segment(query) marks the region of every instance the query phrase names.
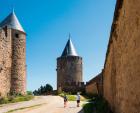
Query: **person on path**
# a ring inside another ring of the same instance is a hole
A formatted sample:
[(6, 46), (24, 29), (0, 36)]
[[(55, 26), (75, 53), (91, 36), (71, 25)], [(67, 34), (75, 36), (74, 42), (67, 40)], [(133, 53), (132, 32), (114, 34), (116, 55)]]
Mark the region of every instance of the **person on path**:
[(80, 101), (80, 95), (81, 94), (77, 93), (77, 98), (76, 96), (77, 103), (77, 107), (79, 107)]
[(67, 102), (68, 100), (66, 95), (64, 95), (64, 109), (67, 105)]

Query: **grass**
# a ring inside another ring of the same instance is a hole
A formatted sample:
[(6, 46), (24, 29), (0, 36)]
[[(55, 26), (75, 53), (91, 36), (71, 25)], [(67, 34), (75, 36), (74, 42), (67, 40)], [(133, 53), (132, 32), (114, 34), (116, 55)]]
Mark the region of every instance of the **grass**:
[[(67, 94), (66, 95), (68, 99), (68, 101), (75, 101), (76, 100), (76, 96), (75, 95)], [(59, 96), (64, 97), (64, 95), (66, 94), (63, 93), (59, 94)]]
[[(66, 95), (68, 99), (68, 101), (76, 101), (76, 95), (68, 94), (67, 93)], [(81, 101), (85, 101), (88, 100), (88, 99), (81, 95), (80, 94), (81, 100)], [(59, 95), (59, 96), (64, 97), (64, 95), (66, 94), (62, 93), (60, 94)]]
[(43, 105), (44, 104), (38, 104), (36, 105), (35, 105), (27, 107), (23, 107), (16, 109), (10, 110), (7, 112), (5, 113), (9, 113), (14, 112), (20, 110), (31, 108), (32, 108)]
[(76, 99), (75, 95), (67, 95), (68, 101), (75, 101)]
[(21, 96), (23, 95), (19, 95), (17, 96), (12, 96), (4, 97), (0, 99), (0, 104), (3, 104), (12, 103), (24, 101), (28, 101), (34, 98), (34, 96), (33, 95), (29, 95)]

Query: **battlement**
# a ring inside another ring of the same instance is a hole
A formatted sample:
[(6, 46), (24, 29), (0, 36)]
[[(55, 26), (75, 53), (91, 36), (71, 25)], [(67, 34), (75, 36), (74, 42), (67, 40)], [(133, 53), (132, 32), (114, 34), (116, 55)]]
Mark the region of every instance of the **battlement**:
[(64, 56), (62, 57), (58, 57), (57, 60), (58, 62), (64, 60), (64, 61), (67, 60), (71, 60), (69, 61), (74, 60), (82, 60), (82, 57), (78, 56)]
[(85, 85), (85, 83), (83, 82), (65, 82), (65, 86), (72, 86), (81, 87)]
[(61, 89), (61, 91), (74, 93), (81, 92), (85, 91), (85, 83), (83, 82), (66, 82), (64, 86), (58, 86), (60, 87), (57, 89)]

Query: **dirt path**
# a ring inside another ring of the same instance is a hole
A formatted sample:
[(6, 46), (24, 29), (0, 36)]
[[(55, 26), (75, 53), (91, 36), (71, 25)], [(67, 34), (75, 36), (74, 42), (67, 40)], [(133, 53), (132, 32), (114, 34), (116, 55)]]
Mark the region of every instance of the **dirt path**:
[(0, 113), (8, 113), (6, 112), (11, 113), (83, 113), (82, 111), (82, 107), (78, 107), (77, 109), (76, 104), (76, 102), (68, 102), (68, 107), (64, 108), (63, 105), (63, 99), (61, 97), (57, 96), (40, 96), (38, 97), (34, 97), (36, 98), (30, 101), (16, 103), (8, 104), (0, 106)]

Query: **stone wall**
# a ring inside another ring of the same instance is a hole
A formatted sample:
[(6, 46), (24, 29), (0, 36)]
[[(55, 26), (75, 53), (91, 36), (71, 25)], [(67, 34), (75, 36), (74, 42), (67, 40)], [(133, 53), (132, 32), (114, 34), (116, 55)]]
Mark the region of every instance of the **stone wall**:
[(86, 85), (86, 93), (89, 94), (98, 94), (97, 83), (96, 82), (91, 84)]
[(140, 0), (117, 0), (117, 2), (111, 32), (110, 38), (104, 67), (103, 76), (104, 96), (107, 101), (109, 102), (110, 106), (114, 113), (140, 113)]
[(26, 42), (26, 38), (25, 33), (19, 32), (21, 31), (13, 30), (12, 31), (12, 38), (13, 36), (12, 41), (12, 69), (11, 74), (12, 72), (11, 79), (11, 92), (14, 93), (18, 93), (25, 94), (26, 92), (26, 60), (25, 56), (26, 48), (25, 49), (26, 45), (25, 46)]
[[(82, 58), (78, 56), (69, 56), (65, 57), (59, 57), (57, 60), (57, 90), (61, 85), (62, 90), (65, 89), (69, 88), (68, 87), (67, 84), (77, 83), (76, 84), (83, 82), (81, 81), (83, 81), (82, 78)], [(72, 90), (74, 88), (73, 86)]]
[(11, 29), (3, 28), (5, 29), (0, 29), (0, 96), (4, 96), (8, 94), (10, 92), (11, 80), (11, 75), (10, 77), (11, 73)]
[(85, 92), (85, 86), (84, 82), (68, 82), (70, 83), (67, 82), (66, 81), (64, 86), (62, 86), (62, 90), (66, 92), (76, 93), (79, 92)]
[[(26, 44), (25, 33), (5, 27), (6, 28), (0, 29), (0, 96), (6, 96), (12, 92), (17, 93), (25, 94), (26, 92), (26, 68), (25, 49), (26, 46), (24, 45)], [(17, 38), (14, 36), (17, 34), (19, 34), (19, 37)]]
[(102, 77), (102, 73), (101, 73), (86, 83), (86, 93), (89, 94), (98, 94), (102, 95), (103, 90)]

